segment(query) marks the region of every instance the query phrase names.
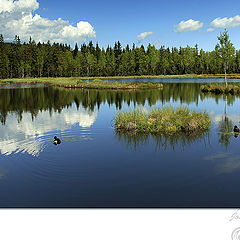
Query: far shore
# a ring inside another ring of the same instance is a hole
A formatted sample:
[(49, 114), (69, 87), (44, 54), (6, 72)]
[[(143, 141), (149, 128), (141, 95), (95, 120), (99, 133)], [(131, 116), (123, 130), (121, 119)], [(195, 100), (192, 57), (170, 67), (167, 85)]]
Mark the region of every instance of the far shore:
[[(108, 76), (104, 77), (100, 76), (95, 76), (87, 77), (89, 76), (79, 77), (50, 77), (30, 78), (16, 78), (0, 79), (0, 82), (12, 81), (21, 82), (41, 81), (64, 80), (81, 80), (106, 79), (104, 80), (111, 79), (167, 79), (171, 78), (176, 79), (181, 78), (179, 79), (190, 78), (197, 78), (201, 79), (208, 78), (223, 78), (226, 76), (223, 74), (184, 74), (182, 75), (151, 75), (131, 76)], [(228, 74), (227, 77), (229, 79), (240, 79), (240, 73), (238, 74)]]

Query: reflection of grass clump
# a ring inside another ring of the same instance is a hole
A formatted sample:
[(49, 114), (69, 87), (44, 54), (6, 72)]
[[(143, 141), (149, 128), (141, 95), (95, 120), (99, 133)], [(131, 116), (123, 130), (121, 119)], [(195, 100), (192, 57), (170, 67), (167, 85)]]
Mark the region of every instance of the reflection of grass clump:
[(129, 147), (135, 150), (149, 144), (154, 144), (156, 150), (162, 149), (167, 150), (168, 146), (169, 147), (174, 151), (176, 147), (180, 147), (184, 149), (187, 146), (196, 143), (204, 142), (206, 146), (206, 144), (208, 140), (209, 135), (207, 134), (209, 133), (204, 131), (200, 132), (194, 132), (190, 134), (180, 132), (173, 135), (166, 135), (155, 133), (151, 134), (134, 132), (127, 132), (127, 134), (121, 131), (117, 131), (116, 133), (116, 137), (117, 137), (119, 141), (124, 143)]
[(143, 112), (143, 110), (138, 109), (131, 112), (119, 112), (115, 118), (115, 126), (116, 130), (120, 131), (124, 131), (131, 132), (129, 131), (152, 133), (159, 133), (166, 134), (170, 135), (179, 132), (192, 133), (192, 132), (209, 130), (211, 122), (209, 116), (205, 113), (198, 113), (194, 111), (190, 111), (189, 109), (181, 107), (174, 109), (170, 107), (165, 108), (152, 110), (148, 113)]
[(204, 92), (209, 92), (217, 94), (229, 94), (227, 93), (234, 94), (240, 94), (240, 85), (235, 83), (236, 84), (228, 84), (227, 89), (226, 86), (223, 84), (215, 83), (211, 83), (209, 84), (205, 84), (201, 86), (201, 91)]

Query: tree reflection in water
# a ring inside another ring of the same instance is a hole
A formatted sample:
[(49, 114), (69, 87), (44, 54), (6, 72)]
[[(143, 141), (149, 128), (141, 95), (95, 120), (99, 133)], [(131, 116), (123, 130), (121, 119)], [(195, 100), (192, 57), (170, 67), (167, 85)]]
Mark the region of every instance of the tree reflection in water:
[(170, 101), (179, 101), (187, 104), (194, 103), (198, 104), (199, 97), (204, 100), (205, 95), (200, 92), (200, 84), (196, 83), (164, 83), (164, 88), (161, 90), (135, 90), (131, 91), (115, 90), (94, 90), (68, 89), (52, 87), (38, 88), (16, 88), (0, 89), (0, 120), (2, 124), (5, 124), (8, 113), (15, 113), (19, 123), (22, 119), (22, 112), (30, 112), (33, 120), (36, 117), (39, 111), (44, 111), (48, 110), (51, 116), (52, 111), (61, 113), (62, 109), (71, 107), (74, 102), (78, 108), (80, 105), (87, 110), (94, 111), (95, 107), (99, 109), (101, 105), (106, 103), (110, 106), (115, 105), (116, 109), (121, 109), (123, 104), (127, 104), (129, 107), (132, 102), (134, 105), (145, 105), (146, 103), (150, 106), (155, 105), (158, 101), (163, 104)]
[[(227, 148), (229, 146), (231, 138), (233, 135), (233, 122), (227, 115), (227, 109), (228, 95), (226, 95), (225, 98), (225, 102), (224, 115), (223, 115), (221, 120), (218, 125), (219, 133), (219, 143)], [(239, 136), (235, 134), (235, 137)]]
[[(137, 106), (143, 106), (147, 104), (151, 107), (155, 105), (158, 102), (163, 105), (170, 102), (179, 102), (179, 104), (188, 104), (195, 103), (197, 106), (199, 100), (204, 101), (202, 100), (214, 99), (217, 105), (219, 101), (222, 101), (222, 95), (205, 94), (200, 91), (201, 83), (164, 83), (163, 90), (142, 90), (132, 91), (110, 90), (94, 90), (68, 89), (52, 87), (7, 89), (0, 89), (0, 120), (3, 125), (5, 124), (8, 114), (15, 114), (18, 122), (21, 122), (23, 113), (27, 112), (31, 114), (32, 120), (34, 120), (40, 112), (49, 111), (50, 117), (54, 112), (61, 113), (63, 109), (71, 108), (74, 103), (78, 109), (80, 107), (88, 111), (93, 112), (97, 109), (100, 109), (101, 105), (106, 104), (113, 106), (120, 111), (123, 105), (128, 106), (132, 105)], [(156, 142), (157, 148), (161, 147), (166, 148), (169, 144), (173, 149), (176, 144), (181, 144), (182, 146), (193, 143), (204, 136), (194, 135), (188, 136), (184, 135), (172, 136), (159, 136), (151, 135), (151, 137), (146, 135), (139, 135), (125, 136), (122, 134), (117, 134), (120, 139), (125, 139), (125, 141), (136, 147), (140, 142), (144, 144), (152, 139)], [(219, 132), (219, 143), (227, 147), (230, 143), (230, 139), (232, 135), (233, 121), (228, 118), (227, 113), (227, 106), (232, 105), (236, 99), (236, 96), (228, 95), (225, 100), (225, 113), (218, 125)]]

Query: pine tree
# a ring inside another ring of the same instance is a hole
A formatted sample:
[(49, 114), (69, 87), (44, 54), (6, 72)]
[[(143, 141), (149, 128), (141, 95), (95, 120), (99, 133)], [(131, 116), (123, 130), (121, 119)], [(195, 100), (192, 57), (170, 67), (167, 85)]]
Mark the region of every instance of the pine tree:
[(4, 39), (2, 34), (0, 34), (0, 46), (3, 46), (4, 44)]
[(77, 55), (79, 50), (78, 45), (76, 42), (75, 47), (73, 53), (73, 55), (74, 59), (75, 59)]

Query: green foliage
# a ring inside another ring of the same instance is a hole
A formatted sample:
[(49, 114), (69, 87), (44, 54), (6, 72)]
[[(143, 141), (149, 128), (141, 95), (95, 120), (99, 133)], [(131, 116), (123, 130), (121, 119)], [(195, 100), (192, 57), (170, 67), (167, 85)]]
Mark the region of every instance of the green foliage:
[(229, 67), (234, 61), (235, 53), (235, 49), (229, 38), (229, 35), (226, 29), (225, 29), (223, 33), (220, 33), (220, 35), (218, 38), (219, 42), (216, 46), (216, 53), (219, 53), (219, 55), (222, 61), (224, 69), (225, 75), (225, 82), (227, 88), (227, 81), (226, 77), (227, 71)]
[(30, 39), (29, 43), (22, 43), (19, 36), (16, 36), (12, 43), (6, 43), (2, 34), (0, 34), (0, 49), (1, 53), (0, 62), (0, 78), (22, 78), (31, 77), (35, 78), (50, 77), (96, 77), (127, 76), (173, 75), (190, 74), (223, 74), (227, 68), (229, 74), (240, 72), (240, 55), (239, 51), (235, 52), (228, 35), (225, 31), (219, 38), (220, 42), (216, 47), (214, 51), (207, 52), (202, 49), (198, 49), (197, 45), (193, 48), (189, 46), (169, 49), (162, 46), (158, 50), (155, 46), (149, 45), (145, 50), (144, 46), (137, 47), (133, 44), (132, 49), (128, 45), (124, 48), (119, 41), (115, 43), (113, 49), (110, 45), (105, 49), (101, 49), (98, 45), (94, 46), (91, 40), (88, 45), (82, 44), (81, 46), (75, 45), (74, 50), (68, 45), (56, 43), (50, 44), (50, 42), (44, 43), (36, 43), (34, 40)]
[(235, 53), (235, 49), (229, 38), (229, 35), (227, 30), (225, 29), (223, 33), (220, 33), (220, 36), (218, 36), (219, 43), (216, 46), (216, 51), (219, 52), (219, 53), (224, 65), (224, 68), (228, 69), (229, 66), (232, 61), (233, 63), (233, 58)]

